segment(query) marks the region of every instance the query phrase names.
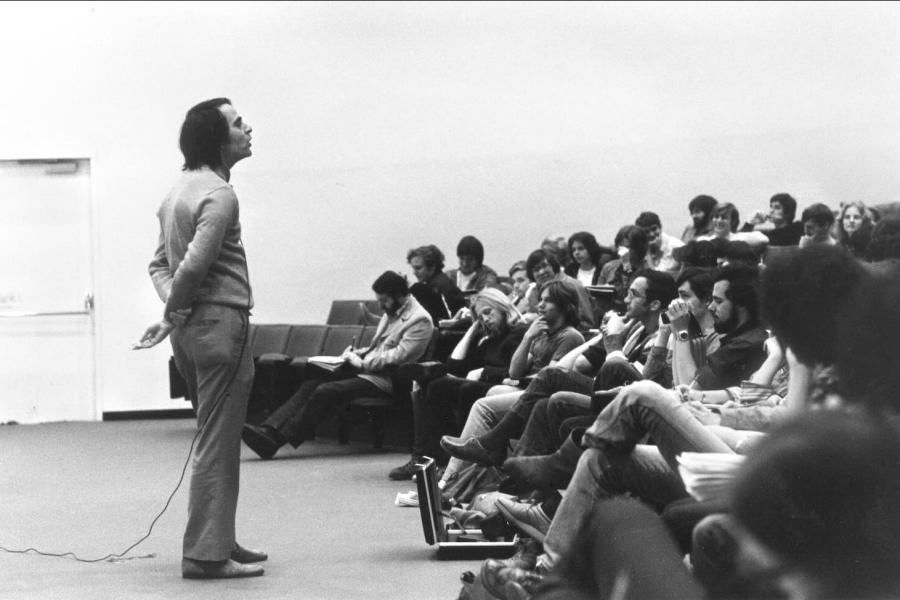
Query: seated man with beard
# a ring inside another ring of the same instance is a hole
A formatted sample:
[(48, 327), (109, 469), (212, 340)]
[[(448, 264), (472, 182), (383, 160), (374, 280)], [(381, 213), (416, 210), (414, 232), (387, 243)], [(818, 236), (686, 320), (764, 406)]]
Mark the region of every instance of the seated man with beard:
[(454, 349), (443, 369), (447, 374), (427, 382), (419, 381), (423, 388), (413, 392), (413, 417), (414, 434), (411, 460), (389, 472), (390, 480), (408, 480), (415, 472), (415, 466), (425, 456), (440, 458), (442, 454), (438, 444), (439, 437), (448, 430), (457, 433), (460, 423), (464, 423), (472, 404), (487, 393), (490, 388), (509, 377), (509, 363), (527, 328), (520, 314), (500, 289), (485, 288), (475, 296), (472, 303), (473, 323)]
[(364, 349), (347, 348), (341, 356), (347, 376), (335, 381), (314, 379), (305, 381), (298, 391), (260, 425), (245, 424), (242, 433), (243, 441), (263, 459), (270, 459), (286, 442), (296, 447), (304, 441), (314, 438), (317, 426), (326, 418), (333, 415), (355, 398), (375, 396), (390, 396), (392, 392), (392, 373), (400, 365), (417, 361), (426, 351), (434, 331), (431, 317), (411, 294), (404, 277), (394, 272), (386, 271), (373, 283), (372, 288), (384, 313), (369, 347)]

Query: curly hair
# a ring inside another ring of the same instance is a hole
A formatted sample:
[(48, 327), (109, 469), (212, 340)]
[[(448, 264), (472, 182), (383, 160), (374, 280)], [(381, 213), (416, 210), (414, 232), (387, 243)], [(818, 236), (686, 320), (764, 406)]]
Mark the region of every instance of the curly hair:
[(833, 364), (839, 346), (838, 327), (844, 316), (848, 301), (864, 277), (864, 269), (861, 263), (840, 247), (828, 245), (814, 245), (778, 255), (772, 258), (761, 276), (762, 311), (764, 320), (783, 344), (790, 347), (801, 362), (808, 364)]

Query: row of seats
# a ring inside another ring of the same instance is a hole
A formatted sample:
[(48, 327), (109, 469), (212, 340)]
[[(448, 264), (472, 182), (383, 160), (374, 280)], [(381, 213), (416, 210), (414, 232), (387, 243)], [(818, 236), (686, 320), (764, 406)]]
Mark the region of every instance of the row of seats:
[[(376, 330), (381, 310), (376, 301), (348, 300), (334, 300), (326, 324), (251, 324), (249, 346), (257, 369), (248, 409), (248, 422), (260, 422), (297, 390), (308, 373), (307, 358), (319, 355), (339, 355), (349, 346), (364, 347), (370, 344)], [(338, 438), (341, 443), (348, 443), (350, 424), (359, 420), (354, 418), (358, 415), (373, 427), (373, 442), (376, 448), (381, 448), (384, 442), (386, 413), (400, 409), (394, 402), (387, 402), (382, 398), (362, 398), (353, 401), (339, 419)], [(186, 398), (195, 405), (194, 399), (189, 398), (186, 386), (174, 363), (174, 359), (169, 360), (170, 397), (175, 398)], [(401, 398), (406, 395), (404, 389), (397, 396)]]

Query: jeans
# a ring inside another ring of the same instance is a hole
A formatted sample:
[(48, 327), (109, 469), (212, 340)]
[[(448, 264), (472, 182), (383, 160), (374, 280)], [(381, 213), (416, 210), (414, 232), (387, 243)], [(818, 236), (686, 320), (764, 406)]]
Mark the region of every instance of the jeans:
[[(591, 413), (591, 398), (586, 395), (573, 392), (558, 392), (547, 398), (542, 398), (536, 402), (515, 451), (513, 456), (539, 456), (552, 454), (560, 447), (567, 436), (568, 430), (564, 434), (561, 430), (564, 422), (573, 417), (589, 417)], [(591, 424), (587, 422), (585, 427)]]
[[(518, 391), (489, 395), (476, 401), (469, 413), (468, 417), (460, 435), (464, 439), (480, 435), (492, 429), (512, 407), (522, 393), (521, 389)], [(453, 457), (449, 461), (442, 477), (444, 481), (449, 481), (454, 474), (472, 463)]]
[(528, 420), (534, 406), (540, 399), (548, 397), (555, 392), (570, 391), (585, 394), (590, 394), (593, 386), (593, 379), (578, 372), (555, 367), (546, 367), (541, 369), (529, 384), (511, 411), (516, 414), (524, 421)]
[[(629, 493), (662, 508), (668, 503), (688, 495), (677, 471), (676, 455), (684, 451), (703, 452), (731, 452), (730, 448), (705, 426), (699, 422), (677, 398), (675, 392), (648, 381), (641, 381), (624, 388), (602, 412), (584, 435), (583, 443), (591, 447), (582, 454), (573, 477), (548, 531), (544, 544), (547, 566), (555, 565), (561, 555), (569, 551), (578, 531), (587, 525), (598, 504), (614, 496)], [(649, 434), (657, 446), (637, 444)]]

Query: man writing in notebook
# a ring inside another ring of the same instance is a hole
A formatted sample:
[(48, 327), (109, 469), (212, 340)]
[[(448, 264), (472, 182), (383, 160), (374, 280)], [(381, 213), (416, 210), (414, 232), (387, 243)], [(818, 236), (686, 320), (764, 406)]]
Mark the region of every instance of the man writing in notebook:
[(263, 459), (270, 459), (286, 442), (297, 448), (304, 440), (313, 439), (318, 424), (338, 411), (355, 398), (384, 396), (388, 397), (393, 393), (391, 373), (399, 365), (417, 361), (425, 354), (434, 330), (431, 316), (410, 293), (405, 277), (387, 270), (373, 283), (372, 288), (380, 305), (384, 312), (370, 346), (365, 349), (348, 348), (341, 356), (347, 367), (348, 376), (338, 380), (313, 379), (304, 382), (296, 393), (259, 426), (245, 424), (242, 435), (244, 442)]

